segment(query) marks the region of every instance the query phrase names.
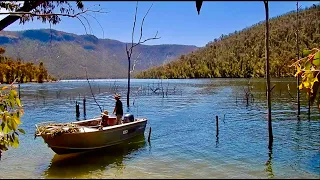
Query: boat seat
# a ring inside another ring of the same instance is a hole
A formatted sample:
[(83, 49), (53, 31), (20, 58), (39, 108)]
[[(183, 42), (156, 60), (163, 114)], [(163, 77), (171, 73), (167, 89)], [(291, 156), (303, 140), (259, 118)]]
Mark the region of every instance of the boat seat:
[(80, 130), (80, 132), (92, 132), (97, 131), (97, 128), (87, 127), (81, 127)]

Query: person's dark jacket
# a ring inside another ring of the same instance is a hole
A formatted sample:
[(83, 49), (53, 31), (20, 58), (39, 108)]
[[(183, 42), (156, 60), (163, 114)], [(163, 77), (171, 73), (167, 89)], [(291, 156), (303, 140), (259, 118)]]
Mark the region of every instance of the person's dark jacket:
[(119, 115), (123, 115), (123, 106), (121, 100), (118, 99), (116, 102), (116, 113), (114, 114)]

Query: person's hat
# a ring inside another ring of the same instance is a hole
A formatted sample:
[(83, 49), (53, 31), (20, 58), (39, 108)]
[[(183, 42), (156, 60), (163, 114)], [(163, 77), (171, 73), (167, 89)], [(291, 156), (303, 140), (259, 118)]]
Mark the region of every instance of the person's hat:
[(114, 98), (119, 98), (117, 99), (121, 98), (121, 95), (116, 93), (114, 96)]
[(106, 110), (102, 113), (100, 114), (103, 115), (108, 116), (108, 111)]

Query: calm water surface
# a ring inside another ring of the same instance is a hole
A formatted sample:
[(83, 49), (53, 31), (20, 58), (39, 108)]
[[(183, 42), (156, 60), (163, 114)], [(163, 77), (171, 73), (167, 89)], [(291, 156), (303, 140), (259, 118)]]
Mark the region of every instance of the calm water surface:
[[(268, 150), (268, 140), (265, 87), (265, 79), (252, 79), (250, 84), (254, 99), (247, 104), (243, 99), (248, 83), (248, 79), (217, 79), (173, 80), (132, 80), (132, 91), (130, 101), (130, 109), (126, 109), (126, 90), (127, 80), (94, 80), (90, 82), (95, 97), (102, 108), (112, 112), (114, 104), (112, 94), (116, 91), (121, 93), (125, 111), (129, 111), (137, 117), (145, 117), (149, 119), (145, 133), (145, 138), (138, 138), (125, 145), (121, 145), (101, 151), (76, 155), (56, 155), (44, 142), (40, 137), (34, 139), (35, 124), (44, 121), (68, 122), (76, 120), (75, 113), (75, 101), (80, 102), (81, 118), (83, 120), (82, 99), (86, 97), (87, 114), (86, 119), (99, 116), (100, 112), (99, 108), (92, 97), (89, 86), (87, 81), (63, 81), (55, 83), (37, 84), (21, 84), (21, 98), (24, 105), (25, 114), (22, 118), (23, 124), (20, 126), (26, 130), (26, 134), (20, 137), (20, 146), (16, 149), (12, 148), (4, 153), (0, 165), (0, 178), (309, 178), (320, 179), (320, 115), (316, 107), (311, 107), (311, 115), (309, 121), (306, 95), (302, 93), (301, 117), (299, 121), (296, 116), (297, 105), (292, 97), (296, 96), (295, 79), (274, 79), (271, 84), (275, 84), (272, 95), (272, 110), (274, 141), (272, 155)], [(216, 137), (215, 116), (219, 116), (219, 133)], [(147, 142), (149, 127), (152, 127), (151, 143)], [(160, 87), (156, 92), (161, 92), (161, 83), (165, 94), (156, 94), (151, 91)]]

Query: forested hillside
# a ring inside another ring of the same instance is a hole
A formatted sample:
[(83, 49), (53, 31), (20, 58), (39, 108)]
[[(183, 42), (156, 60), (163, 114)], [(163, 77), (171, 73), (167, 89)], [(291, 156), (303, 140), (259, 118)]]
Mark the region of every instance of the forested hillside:
[[(80, 35), (47, 29), (41, 29), (39, 30), (13, 31), (0, 31), (0, 45), (6, 49), (5, 55), (9, 57), (24, 59), (22, 61), (37, 64), (41, 61), (45, 64), (50, 74), (59, 79), (81, 79), (86, 78), (85, 68), (87, 68), (87, 73), (90, 78), (127, 78), (128, 63), (125, 49), (126, 43), (110, 39), (99, 39), (92, 35)], [(135, 67), (135, 71), (145, 70), (150, 67), (160, 65), (169, 62), (183, 54), (186, 54), (198, 48), (196, 46), (168, 44), (170, 45), (140, 45), (135, 48), (132, 56), (133, 60), (137, 62)]]
[(22, 59), (13, 59), (9, 57), (4, 56), (5, 50), (4, 48), (0, 47), (0, 84), (5, 83), (11, 83), (15, 81), (18, 82), (22, 83), (27, 82), (37, 82), (41, 83), (45, 81), (52, 81), (57, 80), (49, 74), (43, 62), (40, 62), (38, 66), (33, 63), (29, 62), (24, 63)]
[[(182, 55), (177, 59), (167, 64), (152, 68), (137, 74), (135, 78), (200, 78), (223, 77), (265, 77), (265, 44), (264, 40), (265, 34), (265, 26), (264, 22), (260, 22), (250, 27), (227, 35), (221, 35), (221, 37), (207, 44), (206, 46), (186, 55)], [(293, 76), (295, 72), (295, 67), (287, 67), (292, 64), (296, 56), (296, 12), (293, 11), (286, 14), (270, 19), (270, 72), (272, 77), (278, 77)], [(309, 48), (320, 47), (320, 4), (299, 11), (299, 44), (301, 52), (305, 48)]]

